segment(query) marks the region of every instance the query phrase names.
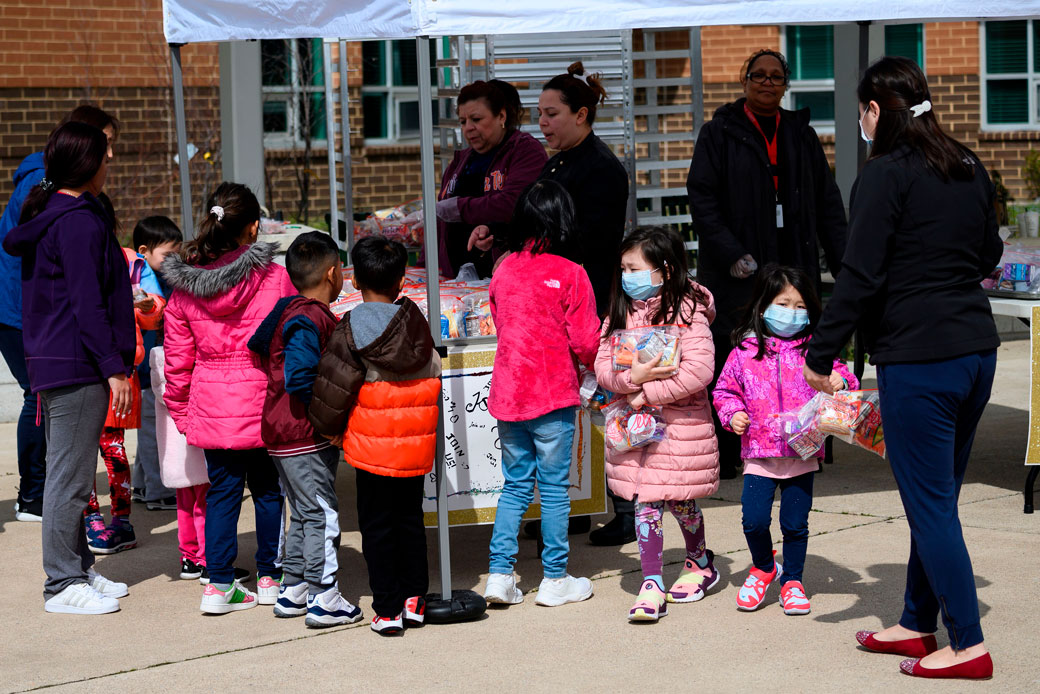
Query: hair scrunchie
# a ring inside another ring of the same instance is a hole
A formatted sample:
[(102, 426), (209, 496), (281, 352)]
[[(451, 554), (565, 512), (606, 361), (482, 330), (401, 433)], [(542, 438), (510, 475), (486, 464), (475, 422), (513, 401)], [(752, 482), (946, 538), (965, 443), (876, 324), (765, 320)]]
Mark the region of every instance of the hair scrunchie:
[(225, 215), (225, 212), (223, 207), (216, 205), (210, 208), (210, 214), (215, 215), (218, 221), (222, 221)]
[(48, 178), (44, 177), (39, 183), (40, 188), (46, 192), (49, 192), (55, 188), (54, 183), (50, 180)]

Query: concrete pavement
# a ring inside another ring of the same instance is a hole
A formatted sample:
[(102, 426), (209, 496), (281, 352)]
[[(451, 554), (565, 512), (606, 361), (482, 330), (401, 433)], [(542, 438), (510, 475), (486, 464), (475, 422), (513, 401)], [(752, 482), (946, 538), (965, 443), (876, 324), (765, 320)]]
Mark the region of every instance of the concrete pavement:
[[(765, 607), (753, 614), (738, 613), (733, 599), (751, 561), (740, 529), (740, 480), (724, 481), (717, 497), (703, 502), (708, 542), (724, 580), (700, 603), (672, 606), (669, 616), (656, 625), (629, 625), (624, 618), (640, 582), (637, 547), (597, 548), (572, 537), (570, 573), (593, 577), (596, 594), (589, 602), (552, 609), (534, 606), (533, 595), (541, 575), (534, 542), (523, 540), (518, 565), (522, 590), (531, 591), (523, 605), (493, 610), (480, 622), (445, 626), (430, 625), (389, 640), (370, 632), (367, 619), (357, 626), (317, 631), (305, 629), (301, 619), (275, 620), (267, 607), (219, 617), (202, 616), (197, 609), (202, 590), (195, 581), (179, 581), (175, 514), (134, 507), (132, 518), (141, 543), (137, 549), (100, 559), (97, 568), (104, 576), (131, 584), (120, 613), (97, 617), (50, 615), (42, 610), (39, 525), (15, 522), (12, 509), (17, 481), (13, 424), (0, 424), (0, 580), (5, 588), (0, 617), (6, 636), (0, 643), (0, 692), (49, 688), (57, 692), (168, 691), (252, 691), (275, 688), (314, 692), (402, 690), (476, 692), (619, 691), (653, 688), (732, 692), (759, 689), (805, 692), (867, 691), (1014, 692), (1040, 691), (1040, 663), (1035, 649), (1040, 601), (1040, 515), (1023, 516), (1021, 490), (1027, 421), (1028, 341), (1001, 347), (995, 395), (982, 421), (962, 497), (961, 515), (976, 574), (985, 633), (996, 664), (996, 678), (984, 683), (920, 681), (899, 674), (899, 658), (857, 650), (853, 633), (893, 623), (899, 616), (909, 534), (886, 461), (838, 442), (835, 461), (816, 481), (805, 583), (814, 608), (808, 617), (785, 617), (772, 587)], [(353, 504), (353, 474), (345, 467), (339, 482), (343, 531), (339, 579), (343, 593), (373, 614)], [(482, 589), (491, 527), (454, 528), (452, 550), (454, 586)], [(676, 524), (666, 521), (665, 580), (674, 580), (684, 554)], [(243, 506), (238, 565), (252, 569), (252, 509), (248, 499)], [(429, 532), (432, 588), (437, 589), (435, 534)], [(99, 464), (98, 491), (108, 486)], [(781, 537), (774, 513), (774, 539)]]

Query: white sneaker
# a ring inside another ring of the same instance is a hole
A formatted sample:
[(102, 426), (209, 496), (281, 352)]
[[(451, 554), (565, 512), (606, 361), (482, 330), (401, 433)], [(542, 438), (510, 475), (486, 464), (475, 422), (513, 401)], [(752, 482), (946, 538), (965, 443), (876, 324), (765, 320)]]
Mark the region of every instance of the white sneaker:
[(282, 577), (277, 579), (270, 577), (258, 577), (256, 594), (260, 605), (273, 605), (277, 602), (280, 592)]
[(519, 604), (523, 602), (523, 594), (517, 587), (516, 573), (505, 574), (501, 573), (490, 573), (487, 580), (484, 595), (485, 600), (489, 603), (506, 604)]
[(306, 626), (314, 628), (329, 627), (355, 623), (363, 618), (362, 610), (345, 599), (338, 590), (338, 585), (316, 595), (308, 595), (307, 600), (307, 616), (305, 622)]
[(95, 572), (93, 569), (89, 569), (87, 573), (92, 587), (104, 596), (112, 598), (119, 598), (126, 597), (129, 593), (127, 584), (119, 582), (115, 582), (108, 579)]
[(234, 581), (227, 592), (222, 591), (211, 583), (205, 586), (203, 597), (200, 606), (200, 612), (212, 614), (224, 614), (229, 612), (254, 608), (258, 603), (256, 594), (242, 587), (239, 581)]
[(76, 583), (69, 586), (62, 591), (45, 602), (45, 611), (52, 613), (97, 615), (115, 612), (120, 609), (117, 599), (103, 595), (87, 583)]
[(567, 603), (584, 601), (590, 598), (594, 592), (590, 579), (582, 577), (578, 578), (568, 575), (559, 579), (543, 578), (535, 600), (536, 604), (544, 606), (559, 606)]
[(277, 600), (273, 608), (274, 616), (282, 618), (288, 618), (307, 615), (307, 601), (309, 590), (309, 585), (306, 581), (290, 586), (283, 583), (280, 588)]

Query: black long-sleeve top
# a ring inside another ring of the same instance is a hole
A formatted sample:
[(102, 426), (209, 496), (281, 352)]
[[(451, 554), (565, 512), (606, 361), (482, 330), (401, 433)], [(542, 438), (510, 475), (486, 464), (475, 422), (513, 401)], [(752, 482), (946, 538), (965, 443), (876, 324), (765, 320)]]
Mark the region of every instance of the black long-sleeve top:
[(971, 153), (975, 171), (972, 180), (943, 180), (916, 151), (905, 147), (867, 162), (852, 190), (848, 243), (834, 291), (811, 340), (805, 362), (817, 373), (829, 374), (833, 360), (858, 326), (873, 364), (941, 360), (996, 348), (1000, 344), (988, 300), (980, 283), (998, 264), (1003, 249), (993, 204), (994, 188), (984, 167)]

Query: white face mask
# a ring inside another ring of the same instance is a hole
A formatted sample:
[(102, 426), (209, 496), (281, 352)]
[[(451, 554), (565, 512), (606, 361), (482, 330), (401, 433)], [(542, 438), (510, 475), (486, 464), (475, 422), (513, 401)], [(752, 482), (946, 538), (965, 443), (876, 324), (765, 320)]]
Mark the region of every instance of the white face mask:
[(859, 127), (861, 138), (864, 141), (869, 145), (871, 145), (873, 140), (866, 133), (864, 129), (862, 119), (866, 114), (870, 107), (867, 108), (859, 118)]

